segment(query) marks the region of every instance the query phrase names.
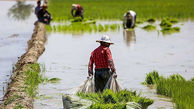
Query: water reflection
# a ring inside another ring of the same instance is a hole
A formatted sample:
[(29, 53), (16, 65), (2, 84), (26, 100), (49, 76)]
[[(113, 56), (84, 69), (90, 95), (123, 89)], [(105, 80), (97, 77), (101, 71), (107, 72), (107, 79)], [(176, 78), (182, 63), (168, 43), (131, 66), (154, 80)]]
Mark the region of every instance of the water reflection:
[(131, 29), (133, 30), (123, 30), (123, 38), (125, 42), (127, 45), (128, 46), (132, 45), (131, 44), (136, 42), (136, 39), (135, 30)]
[(11, 7), (8, 12), (8, 16), (11, 18), (18, 20), (26, 20), (31, 14), (32, 11), (33, 13), (33, 5), (29, 4), (25, 4), (27, 3), (21, 1), (17, 1), (16, 4)]

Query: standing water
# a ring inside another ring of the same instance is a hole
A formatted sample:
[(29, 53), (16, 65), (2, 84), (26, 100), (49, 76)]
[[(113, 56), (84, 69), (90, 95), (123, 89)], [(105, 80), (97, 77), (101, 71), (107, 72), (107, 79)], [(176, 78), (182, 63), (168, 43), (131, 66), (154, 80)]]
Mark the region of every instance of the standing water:
[(6, 91), (7, 84), (12, 73), (15, 64), (20, 56), (24, 53), (27, 46), (27, 42), (31, 37), (33, 31), (34, 25), (34, 23), (36, 19), (35, 15), (33, 14), (34, 4), (35, 6), (35, 1), (22, 2), (10, 1), (0, 1), (0, 26), (1, 24), (0, 31), (0, 75), (1, 73), (0, 80), (0, 104), (2, 99), (5, 89)]
[[(158, 31), (149, 32), (142, 30), (140, 25), (133, 31), (124, 31), (121, 29), (115, 32), (97, 33), (72, 34), (50, 33), (48, 36), (48, 41), (46, 45), (46, 49), (43, 55), (39, 58), (39, 62), (45, 66), (45, 71), (44, 76), (49, 78), (59, 78), (62, 80), (58, 83), (48, 83), (39, 85), (39, 99), (35, 100), (34, 105), (35, 109), (62, 109), (63, 105), (62, 104), (61, 95), (65, 93), (71, 93), (75, 91), (74, 89), (80, 85), (86, 79), (87, 75), (87, 67), (91, 51), (100, 45), (95, 41), (98, 39), (104, 34), (110, 35), (112, 40), (115, 44), (110, 46), (117, 71), (118, 77), (118, 81), (123, 88), (126, 88), (131, 90), (135, 90), (142, 94), (142, 95), (152, 99), (156, 102), (149, 107), (151, 109), (162, 108), (169, 109), (173, 108), (173, 104), (169, 98), (163, 97), (156, 94), (155, 89), (149, 88), (141, 84), (145, 80), (146, 74), (154, 70), (158, 71), (160, 75), (168, 76), (174, 74), (178, 73), (187, 79), (193, 78), (194, 68), (194, 51), (192, 47), (194, 46), (194, 22), (189, 21), (177, 24), (181, 29), (181, 32), (169, 35), (164, 35)], [(118, 23), (122, 22), (115, 22)]]

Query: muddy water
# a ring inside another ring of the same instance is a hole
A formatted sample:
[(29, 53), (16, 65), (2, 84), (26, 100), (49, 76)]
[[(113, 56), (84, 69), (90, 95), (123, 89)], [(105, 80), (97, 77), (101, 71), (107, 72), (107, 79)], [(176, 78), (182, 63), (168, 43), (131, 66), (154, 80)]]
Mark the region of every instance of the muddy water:
[[(194, 22), (187, 21), (177, 24), (181, 29), (180, 33), (177, 33), (169, 35), (164, 35), (158, 31), (149, 32), (141, 29), (143, 25), (139, 25), (134, 31), (124, 31), (121, 29), (115, 32), (100, 33), (84, 34), (68, 34), (52, 33), (48, 35), (48, 41), (46, 45), (46, 50), (43, 55), (39, 59), (39, 63), (45, 64), (45, 71), (44, 75), (49, 78), (53, 78), (55, 77), (61, 79), (60, 83), (53, 83), (41, 84), (39, 87), (39, 94), (41, 97), (34, 102), (35, 109), (62, 109), (62, 105), (61, 96), (62, 93), (73, 93), (78, 86), (86, 79), (87, 75), (87, 66), (89, 59), (90, 54), (92, 50), (93, 50), (100, 45), (94, 41), (98, 39), (104, 34), (109, 34), (112, 40), (115, 44), (111, 46), (112, 53), (117, 71), (118, 76), (118, 80), (121, 86), (128, 89), (133, 90), (140, 92), (144, 96), (151, 98), (155, 100), (154, 104), (149, 107), (151, 109), (161, 108), (170, 109), (174, 107), (170, 99), (157, 95), (154, 89), (147, 87), (140, 83), (144, 81), (146, 74), (154, 70), (158, 70), (160, 75), (169, 76), (169, 75), (179, 73), (187, 79), (189, 79), (194, 76), (194, 52), (193, 48), (194, 44)], [(100, 23), (109, 23), (105, 21)], [(155, 24), (158, 25), (159, 21)], [(161, 28), (157, 27), (158, 30)], [(118, 23), (122, 22), (115, 22)]]
[[(28, 2), (21, 2), (21, 3), (13, 1), (0, 1), (0, 10), (1, 8), (0, 15), (0, 26), (1, 24), (0, 31), (0, 75), (1, 73), (0, 80), (0, 100), (2, 99), (4, 91), (5, 90), (11, 74), (12, 74), (12, 70), (15, 64), (20, 56), (24, 53), (27, 46), (27, 42), (30, 38), (32, 34), (34, 25), (33, 24), (36, 19), (36, 17), (32, 14), (33, 12), (33, 7), (35, 4), (35, 2), (34, 1)], [(24, 15), (23, 11), (21, 14), (21, 10), (25, 10), (24, 9), (20, 7), (24, 5), (26, 10)], [(17, 10), (18, 11), (13, 11), (13, 10)]]

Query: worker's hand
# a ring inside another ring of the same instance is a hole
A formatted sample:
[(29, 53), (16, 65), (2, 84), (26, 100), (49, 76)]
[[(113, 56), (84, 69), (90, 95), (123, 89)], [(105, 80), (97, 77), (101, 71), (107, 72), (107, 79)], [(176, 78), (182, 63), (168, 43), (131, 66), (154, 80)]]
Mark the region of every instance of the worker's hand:
[(48, 22), (48, 20), (46, 19), (43, 20), (46, 22)]
[(115, 73), (113, 73), (113, 78), (117, 79), (115, 78), (117, 78), (117, 74)]
[(89, 72), (88, 74), (89, 76), (93, 76), (93, 72)]

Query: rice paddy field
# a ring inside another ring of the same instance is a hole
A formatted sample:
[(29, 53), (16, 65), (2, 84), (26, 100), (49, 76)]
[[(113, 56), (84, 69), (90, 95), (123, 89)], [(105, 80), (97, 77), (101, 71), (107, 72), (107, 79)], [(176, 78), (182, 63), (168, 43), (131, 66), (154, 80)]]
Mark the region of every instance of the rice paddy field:
[(177, 109), (193, 109), (194, 107), (194, 83), (193, 79), (191, 79), (187, 81), (185, 78), (178, 74), (175, 74), (171, 75), (167, 78), (163, 77), (164, 76), (159, 76), (158, 72), (157, 71), (153, 71), (153, 72), (148, 73), (146, 77), (145, 82), (146, 84), (151, 85), (149, 84), (155, 85), (158, 94), (159, 94), (167, 96), (172, 97), (172, 98), (175, 103)]
[[(44, 70), (42, 83), (38, 86), (37, 93), (30, 93), (33, 95), (37, 94), (34, 101), (34, 109), (61, 109), (63, 106), (61, 98), (62, 94), (72, 94), (78, 86), (87, 78), (87, 68), (90, 52), (100, 45), (95, 41), (105, 34), (110, 35), (111, 39), (115, 44), (110, 47), (112, 52), (118, 76), (117, 80), (124, 89), (135, 91), (143, 97), (153, 100), (148, 107), (148, 109), (193, 109), (193, 79), (192, 79), (194, 72), (194, 53), (193, 49), (194, 43), (194, 21), (194, 0), (110, 0), (49, 0), (48, 11), (52, 14), (53, 20), (50, 25), (46, 26), (48, 38), (44, 54), (39, 58), (38, 63), (45, 67), (40, 70)], [(33, 23), (37, 20), (32, 10), (30, 15), (20, 21), (17, 19), (11, 18), (7, 15), (14, 6), (19, 6), (17, 1), (0, 1), (0, 7), (3, 11), (0, 12), (1, 25), (11, 25), (0, 29), (0, 62), (1, 74), (3, 75), (0, 79), (0, 98), (3, 98), (4, 87), (6, 80), (11, 76), (12, 64), (16, 62), (18, 57), (23, 53), (28, 39), (31, 35), (33, 30)], [(137, 18), (136, 27), (133, 29), (123, 29), (122, 24), (123, 14), (129, 10), (134, 10), (137, 14)], [(78, 21), (71, 16), (71, 5), (74, 3), (78, 3), (82, 5), (84, 9), (84, 21)], [(153, 71), (154, 70), (159, 71), (158, 77), (160, 81), (146, 79), (150, 82), (154, 82), (154, 87), (142, 85), (141, 82), (145, 80), (147, 72)], [(14, 11), (11, 15), (21, 15), (17, 18), (23, 18), (22, 11)], [(180, 78), (178, 77), (169, 76), (174, 74), (178, 74), (182, 76), (181, 82), (171, 78)], [(31, 1), (30, 9), (33, 9), (36, 5), (36, 1)], [(98, 103), (92, 107), (102, 106)], [(30, 89), (29, 92), (37, 92)], [(18, 39), (20, 43), (18, 46)]]
[(134, 10), (137, 14), (137, 18), (140, 19), (146, 19), (151, 18), (160, 19), (168, 17), (172, 18), (176, 18), (185, 20), (194, 18), (194, 1), (192, 0), (141, 0), (49, 0), (49, 5), (48, 9), (51, 13), (53, 17), (54, 20), (57, 21), (66, 20), (72, 18), (70, 11), (71, 11), (71, 5), (74, 3), (79, 3), (84, 9), (84, 17), (87, 18), (96, 19), (121, 20), (123, 17), (124, 13), (128, 11), (129, 10)]

